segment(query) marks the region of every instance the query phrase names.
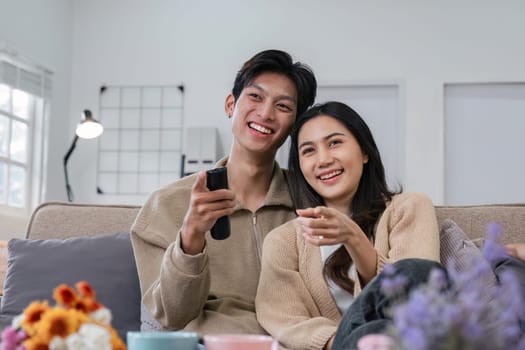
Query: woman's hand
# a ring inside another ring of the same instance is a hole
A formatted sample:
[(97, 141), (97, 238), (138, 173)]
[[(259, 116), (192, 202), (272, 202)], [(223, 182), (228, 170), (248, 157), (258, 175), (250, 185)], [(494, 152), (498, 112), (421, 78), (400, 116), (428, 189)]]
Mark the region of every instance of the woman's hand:
[(348, 216), (336, 209), (321, 206), (313, 208), (301, 209), (297, 210), (298, 218), (296, 219), (300, 226), (305, 240), (309, 243), (316, 246), (327, 245), (343, 244), (355, 264), (356, 269), (363, 286), (371, 280), (376, 274), (377, 258), (377, 254), (371, 242), (356, 222)]
[(234, 193), (228, 189), (222, 189), (211, 191), (206, 187), (206, 176), (205, 171), (200, 171), (195, 182), (192, 187), (190, 201), (188, 210), (184, 218), (181, 230), (181, 242), (182, 250), (187, 254), (194, 255), (202, 252), (205, 244), (205, 233), (209, 231), (218, 218), (232, 214), (236, 203)]
[(299, 209), (297, 211), (298, 216), (297, 220), (301, 227), (305, 239), (308, 243), (319, 246), (324, 245), (332, 245), (340, 243), (347, 244), (351, 244), (357, 240), (367, 239), (360, 227), (348, 216), (333, 208), (320, 206), (315, 208)]

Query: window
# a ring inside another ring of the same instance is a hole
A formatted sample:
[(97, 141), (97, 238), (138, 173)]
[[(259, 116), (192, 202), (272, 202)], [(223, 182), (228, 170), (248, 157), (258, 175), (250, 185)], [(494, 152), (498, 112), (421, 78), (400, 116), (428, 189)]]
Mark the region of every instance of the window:
[(34, 206), (40, 202), (43, 185), (43, 176), (44, 124), (48, 102), (50, 86), (49, 72), (30, 66), (26, 63), (18, 62), (12, 58), (0, 52), (0, 210), (13, 210), (28, 213)]

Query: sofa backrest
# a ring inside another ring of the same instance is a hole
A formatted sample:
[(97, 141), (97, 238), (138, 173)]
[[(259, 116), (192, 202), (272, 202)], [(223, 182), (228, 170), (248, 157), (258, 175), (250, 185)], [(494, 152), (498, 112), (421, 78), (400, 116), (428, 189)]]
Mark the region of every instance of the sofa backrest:
[[(125, 205), (97, 204), (80, 204), (56, 202), (49, 202), (41, 205), (35, 209), (29, 222), (26, 237), (32, 239), (65, 238), (86, 235), (90, 236), (94, 235), (121, 232), (130, 232), (130, 228), (141, 206)], [(510, 204), (506, 205), (441, 206), (436, 206), (436, 214), (440, 225), (446, 217), (454, 220), (472, 240), (482, 239), (485, 234), (485, 226), (492, 221), (499, 223), (503, 229), (503, 236), (502, 243), (525, 242), (525, 204)]]
[(488, 223), (495, 222), (502, 226), (503, 234), (501, 238), (501, 243), (505, 244), (510, 243), (525, 242), (525, 203), (521, 204), (482, 205), (462, 206), (436, 206), (436, 215), (440, 226), (444, 219), (450, 218), (457, 223), (462, 229), (472, 240), (477, 241), (481, 240), (485, 237), (486, 227)]
[(101, 204), (82, 204), (55, 202), (49, 202), (40, 205), (33, 212), (28, 224), (26, 234), (26, 238), (31, 239), (42, 239), (57, 238), (61, 239), (79, 236), (92, 236), (100, 234), (105, 234), (129, 232), (132, 224), (141, 206), (125, 205)]

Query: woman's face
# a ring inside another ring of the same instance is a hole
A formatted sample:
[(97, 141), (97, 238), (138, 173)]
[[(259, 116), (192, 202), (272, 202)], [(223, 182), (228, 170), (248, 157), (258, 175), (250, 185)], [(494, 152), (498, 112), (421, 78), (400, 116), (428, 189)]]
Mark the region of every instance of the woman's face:
[(326, 205), (347, 212), (354, 195), (357, 190), (362, 173), (364, 164), (368, 162), (368, 156), (363, 153), (356, 139), (343, 123), (332, 117), (325, 115), (321, 115), (308, 120), (301, 128), (298, 135), (298, 149), (300, 169), (307, 182), (324, 200)]

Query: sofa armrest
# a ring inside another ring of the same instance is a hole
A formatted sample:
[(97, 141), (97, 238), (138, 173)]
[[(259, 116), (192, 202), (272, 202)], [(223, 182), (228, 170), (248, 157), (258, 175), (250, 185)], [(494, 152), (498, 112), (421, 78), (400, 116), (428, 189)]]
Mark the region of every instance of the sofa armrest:
[(0, 240), (0, 300), (1, 302), (1, 297), (3, 294), (3, 284), (5, 277), (5, 276), (7, 269), (7, 241), (5, 240)]

